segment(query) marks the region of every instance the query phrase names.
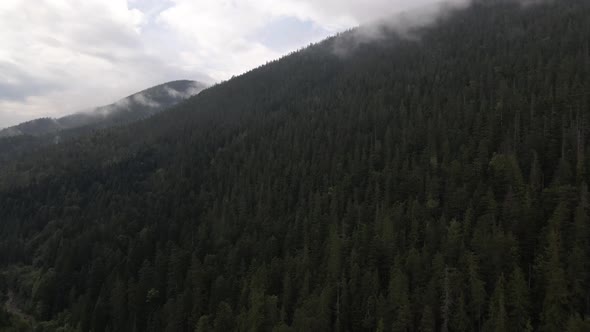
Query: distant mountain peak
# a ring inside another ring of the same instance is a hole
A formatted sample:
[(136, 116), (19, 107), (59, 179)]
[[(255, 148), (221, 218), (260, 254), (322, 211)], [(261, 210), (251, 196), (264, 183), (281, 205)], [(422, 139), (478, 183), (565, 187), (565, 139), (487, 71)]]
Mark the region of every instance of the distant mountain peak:
[(203, 83), (187, 80), (177, 80), (158, 85), (133, 94), (111, 104), (76, 113), (58, 118), (41, 118), (25, 122), (18, 125), (0, 130), (0, 137), (7, 137), (24, 135), (39, 136), (58, 132), (64, 130), (89, 126), (93, 128), (103, 128), (137, 121), (151, 116), (167, 109), (197, 94), (208, 86)]

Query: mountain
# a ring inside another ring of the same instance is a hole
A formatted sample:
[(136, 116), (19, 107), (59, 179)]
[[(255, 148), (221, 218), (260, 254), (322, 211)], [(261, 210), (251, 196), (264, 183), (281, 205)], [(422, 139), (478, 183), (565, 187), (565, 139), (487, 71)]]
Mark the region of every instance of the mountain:
[(55, 119), (51, 118), (43, 118), (30, 121), (11, 127), (0, 130), (0, 138), (24, 135), (39, 136), (82, 127), (95, 128), (104, 128), (128, 123), (149, 117), (173, 106), (205, 89), (206, 85), (197, 81), (180, 80), (162, 84), (134, 94), (109, 105)]
[(181, 80), (170, 82), (147, 89), (120, 100), (113, 104), (96, 108), (55, 119), (47, 118), (38, 119), (0, 130), (0, 164), (13, 160), (18, 160), (21, 156), (33, 154), (49, 145), (61, 143), (83, 136), (92, 134), (96, 130), (129, 124), (147, 118), (172, 107), (199, 93), (206, 88), (205, 84), (194, 81)]
[(590, 1), (562, 0), (521, 6), (512, 1), (477, 1), (467, 8), (444, 15), (433, 25), (402, 33), (385, 25), (372, 37), (358, 30), (346, 32), (210, 88), (170, 110), (129, 125), (101, 130), (0, 163), (0, 291), (7, 306), (0, 313), (0, 325), (22, 320), (41, 331), (590, 331), (590, 244), (589, 209)]

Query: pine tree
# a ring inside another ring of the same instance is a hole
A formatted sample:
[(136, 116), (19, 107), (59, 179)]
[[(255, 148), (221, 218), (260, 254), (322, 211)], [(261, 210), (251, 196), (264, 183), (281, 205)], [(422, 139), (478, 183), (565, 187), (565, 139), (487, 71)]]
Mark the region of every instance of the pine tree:
[(412, 316), (409, 296), (408, 281), (404, 272), (399, 268), (394, 268), (392, 273), (389, 287), (388, 300), (389, 304), (393, 310), (393, 320), (392, 331), (399, 332), (410, 331), (412, 328)]
[(422, 332), (435, 332), (436, 330), (436, 323), (432, 308), (427, 305), (425, 305), (422, 314), (422, 318), (421, 316), (419, 331)]
[(571, 315), (568, 321), (567, 328), (568, 329), (564, 331), (571, 332), (582, 332), (589, 331), (590, 329), (590, 319), (588, 318), (584, 319), (582, 318), (578, 315)]
[(575, 211), (573, 224), (570, 229), (572, 233), (569, 237), (571, 241), (570, 247), (567, 258), (567, 275), (571, 298), (575, 306), (583, 309), (580, 313), (588, 314), (590, 310), (590, 263), (590, 227), (589, 225), (590, 219), (588, 215), (588, 196), (587, 187), (584, 182), (581, 186), (580, 195), (578, 206)]
[(488, 319), (484, 326), (484, 331), (491, 332), (500, 332), (508, 330), (508, 317), (506, 308), (505, 295), (504, 283), (505, 283), (504, 277), (505, 276), (501, 275), (496, 284), (495, 289), (490, 299), (488, 314)]
[(205, 315), (204, 315), (199, 318), (198, 322), (195, 327), (195, 332), (206, 332), (211, 331), (209, 316)]
[(546, 249), (546, 260), (543, 267), (544, 273), (544, 294), (543, 307), (541, 315), (541, 331), (553, 331), (564, 330), (568, 317), (569, 296), (566, 279), (565, 272), (561, 265), (559, 250), (559, 242), (557, 230), (550, 230), (548, 237), (548, 246)]
[(470, 310), (470, 315), (474, 321), (478, 330), (481, 330), (482, 324), (482, 320), (484, 313), (484, 307), (487, 295), (485, 290), (484, 283), (480, 278), (478, 268), (479, 270), (477, 257), (472, 252), (466, 253), (467, 277), (467, 283), (469, 288), (468, 307)]
[(508, 329), (514, 331), (526, 331), (531, 324), (531, 321), (529, 313), (529, 289), (521, 269), (517, 266), (515, 266), (510, 276), (507, 287), (506, 305), (508, 313)]

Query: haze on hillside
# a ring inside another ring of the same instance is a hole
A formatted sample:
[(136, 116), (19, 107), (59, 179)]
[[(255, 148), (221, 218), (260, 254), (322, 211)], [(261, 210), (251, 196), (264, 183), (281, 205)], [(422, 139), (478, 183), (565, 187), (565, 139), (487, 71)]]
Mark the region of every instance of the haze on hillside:
[[(583, 0), (537, 1), (495, 0), (452, 1), (443, 3), (398, 1), (260, 0), (211, 2), (175, 0), (168, 2), (113, 1), (107, 14), (120, 24), (110, 33), (92, 35), (104, 23), (100, 5), (79, 4), (95, 28), (83, 32), (87, 53), (102, 57), (101, 66), (125, 59), (129, 67), (123, 101), (82, 114), (49, 117), (13, 128), (18, 134), (0, 138), (0, 331), (189, 331), (443, 331), (590, 331), (590, 2)], [(63, 28), (70, 26), (68, 1), (45, 1), (26, 18), (53, 17), (43, 10), (49, 3), (62, 11)], [(147, 33), (176, 50), (149, 49), (133, 36)], [(148, 64), (128, 49), (111, 52), (121, 40), (153, 56)], [(164, 72), (173, 76), (189, 70), (194, 81), (152, 80)], [(49, 100), (25, 98), (15, 105), (29, 111)], [(69, 39), (56, 34), (50, 43), (64, 46)], [(198, 80), (196, 70), (214, 80)]]
[(83, 127), (92, 128), (105, 128), (110, 126), (121, 125), (147, 118), (179, 103), (197, 94), (207, 87), (204, 83), (184, 80), (165, 83), (134, 94), (109, 105), (97, 107), (92, 109), (78, 112), (58, 118), (43, 118), (30, 121), (0, 130), (0, 138), (23, 135), (40, 136)]

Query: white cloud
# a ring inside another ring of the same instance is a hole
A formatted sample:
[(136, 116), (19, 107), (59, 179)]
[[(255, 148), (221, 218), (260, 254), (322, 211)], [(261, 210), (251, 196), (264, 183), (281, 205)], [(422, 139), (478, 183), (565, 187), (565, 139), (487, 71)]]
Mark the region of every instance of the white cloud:
[(160, 107), (160, 104), (148, 97), (141, 93), (136, 95), (133, 98), (134, 101), (142, 105), (147, 107), (154, 108)]
[(193, 83), (189, 88), (184, 91), (178, 91), (167, 86), (164, 89), (165, 91), (170, 97), (177, 98), (185, 99), (190, 97), (196, 95), (202, 91), (203, 89), (202, 85), (201, 85), (197, 83)]
[(1, 0), (0, 5), (0, 39), (2, 43), (0, 50), (0, 127), (14, 124), (21, 121), (38, 117), (57, 116), (112, 102), (129, 94), (168, 80), (184, 78), (195, 79), (207, 79), (199, 68), (184, 68), (173, 59), (164, 56), (145, 39), (144, 30), (148, 23), (144, 14), (137, 9), (130, 9), (126, 0), (39, 0), (34, 2), (27, 0)]
[(211, 76), (219, 80), (253, 67), (279, 56), (277, 52), (255, 40), (247, 39), (248, 35), (261, 28), (273, 18), (257, 1), (240, 1), (222, 0), (210, 1), (198, 0), (194, 1), (186, 0), (174, 0), (175, 5), (160, 14), (156, 22), (180, 38), (184, 51), (180, 54), (183, 62), (195, 66), (206, 67)]
[[(219, 80), (226, 79), (233, 75), (238, 74), (276, 58), (283, 54), (342, 30), (352, 27), (367, 19), (373, 19), (384, 13), (383, 8), (397, 7), (396, 1), (384, 0), (362, 1), (352, 1), (344, 2), (329, 0), (320, 1), (304, 0), (215, 0), (172, 0), (174, 5), (160, 13), (155, 22), (179, 37), (184, 50), (180, 56), (184, 63), (205, 68), (210, 75)], [(317, 35), (313, 36), (303, 44), (292, 45), (289, 49), (279, 51), (257, 39), (257, 32), (268, 26), (271, 22), (287, 18), (293, 18), (319, 27)], [(365, 15), (367, 11), (372, 11), (372, 15)], [(407, 0), (398, 2), (411, 3)]]
[[(224, 80), (342, 30), (405, 10), (434, 3), (440, 0), (34, 0), (0, 0), (0, 11), (0, 127), (42, 116), (57, 116), (108, 103), (149, 86), (175, 79)], [(468, 0), (448, 0), (463, 2)]]
[[(182, 50), (181, 57), (183, 63), (203, 68), (215, 79), (223, 80), (274, 59), (283, 54), (324, 38), (331, 34), (368, 22), (374, 21), (387, 16), (442, 1), (440, 0), (266, 0), (170, 0), (174, 4), (156, 16), (156, 23), (179, 38)], [(294, 18), (303, 23), (315, 25), (317, 33), (312, 35), (305, 41), (280, 50), (261, 42), (258, 32), (270, 26), (272, 22), (287, 18)], [(452, 2), (465, 2), (469, 0), (445, 0)]]

